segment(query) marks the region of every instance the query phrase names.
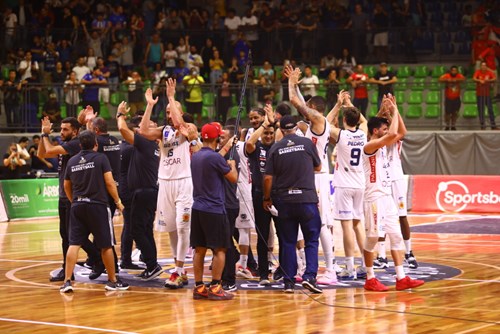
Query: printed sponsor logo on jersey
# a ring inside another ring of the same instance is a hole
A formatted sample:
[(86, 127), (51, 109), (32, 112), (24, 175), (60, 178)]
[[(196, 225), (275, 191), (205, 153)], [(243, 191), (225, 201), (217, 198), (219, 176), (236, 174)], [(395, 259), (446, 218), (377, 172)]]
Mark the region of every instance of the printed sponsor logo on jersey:
[(71, 166), (71, 172), (74, 172), (86, 170), (95, 168), (94, 163), (93, 161), (87, 163), (83, 162), (82, 164), (82, 160), (80, 160), (79, 165)]
[(460, 181), (453, 180), (439, 183), (437, 192), (436, 193), (436, 204), (441, 211), (448, 212), (459, 212), (465, 210), (469, 204), (480, 204), (491, 205), (500, 204), (500, 195), (496, 193), (492, 190), (488, 193), (484, 193), (480, 191), (475, 193), (471, 193), (466, 185)]
[(297, 146), (281, 148), (278, 150), (278, 154), (280, 155), (294, 152), (301, 151), (305, 151), (304, 145), (297, 145)]
[(118, 145), (113, 145), (111, 146), (103, 146), (103, 151), (105, 152), (120, 151), (120, 146)]
[(374, 155), (369, 157), (370, 169), (370, 183), (375, 183), (377, 179), (376, 176), (376, 156)]
[(79, 164), (82, 164), (86, 162), (86, 159), (82, 156), (80, 160), (79, 159)]

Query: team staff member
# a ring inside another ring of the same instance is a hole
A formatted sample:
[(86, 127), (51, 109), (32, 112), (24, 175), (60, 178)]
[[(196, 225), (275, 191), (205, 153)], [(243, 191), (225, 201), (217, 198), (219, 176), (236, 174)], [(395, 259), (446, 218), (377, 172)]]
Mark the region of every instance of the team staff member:
[[(193, 261), (194, 268), (195, 284), (193, 292), (193, 299), (230, 300), (235, 296), (225, 291), (221, 284), (221, 277), (225, 262), (225, 257), (231, 238), (229, 224), (225, 207), (224, 178), (233, 183), (237, 182), (238, 175), (234, 159), (226, 162), (220, 154), (215, 152), (222, 130), (217, 123), (208, 123), (203, 126), (201, 132), (203, 146), (200, 151), (193, 155), (191, 162), (191, 169), (193, 177), (193, 197), (194, 201), (192, 210), (191, 231), (190, 239), (191, 245), (195, 250)], [(212, 281), (208, 289), (203, 282), (204, 258), (208, 248), (212, 249), (213, 254), (212, 267)]]
[(105, 155), (95, 152), (97, 148), (97, 142), (95, 134), (87, 130), (80, 133), (79, 140), (82, 151), (69, 159), (64, 179), (64, 190), (71, 204), (70, 214), (71, 220), (69, 239), (70, 245), (66, 257), (65, 283), (61, 286), (60, 291), (65, 293), (73, 291), (71, 280), (74, 267), (78, 257), (78, 252), (82, 244), (87, 240), (90, 233), (94, 236), (94, 242), (101, 251), (101, 256), (108, 275), (108, 282), (105, 287), (106, 290), (127, 290), (129, 285), (123, 282), (116, 276), (113, 252), (112, 248), (115, 242), (111, 212), (108, 205), (108, 193), (113, 199), (118, 209), (122, 210), (123, 206), (118, 195), (117, 188), (111, 172), (111, 166)]
[(460, 93), (460, 86), (461, 82), (465, 81), (465, 77), (459, 72), (457, 66), (451, 66), (449, 73), (445, 73), (439, 78), (439, 82), (446, 83), (445, 94), (445, 130), (456, 130), (456, 122), (460, 108), (461, 104)]
[[(269, 278), (268, 257), (268, 242), (272, 216), (270, 212), (264, 209), (262, 204), (263, 194), (263, 177), (266, 168), (267, 154), (271, 148), (275, 141), (275, 129), (270, 123), (266, 115), (264, 121), (252, 134), (245, 144), (245, 154), (248, 158), (249, 163), (252, 176), (252, 198), (255, 217), (255, 221), (258, 237), (257, 244), (258, 264), (258, 269), (260, 280), (259, 285), (266, 285), (270, 284)], [(267, 113), (272, 113), (272, 108), (268, 103), (265, 107)]]
[[(283, 247), (283, 260), (281, 267), (285, 274), (285, 292), (293, 292), (295, 282), (294, 275), (297, 271), (297, 264), (295, 248), (299, 225), (304, 235), (306, 259), (306, 269), (302, 277), (302, 286), (314, 293), (319, 293), (323, 291), (316, 285), (316, 277), (318, 270), (318, 249), (321, 226), (321, 220), (318, 208), (318, 197), (316, 192), (314, 171), (321, 171), (321, 161), (314, 144), (310, 139), (296, 136), (296, 122), (292, 116), (284, 116), (280, 122), (280, 128), (284, 135), (283, 139), (273, 145), (268, 155), (263, 183), (264, 188), (263, 207), (268, 211), (274, 202), (278, 213), (280, 227), (277, 232), (281, 235), (280, 240)], [(273, 188), (273, 192), (271, 200), (271, 188)]]
[(374, 77), (369, 80), (370, 83), (378, 84), (378, 98), (377, 107), (379, 110), (384, 96), (384, 95), (393, 94), (393, 84), (397, 82), (397, 77), (393, 72), (389, 71), (387, 63), (383, 62), (380, 65), (379, 70), (375, 73)]
[[(129, 129), (123, 115), (127, 112), (126, 102), (121, 102), (118, 108), (116, 116), (119, 130), (124, 140), (134, 146), (134, 151), (130, 162), (128, 176), (128, 185), (132, 193), (131, 211), (130, 218), (132, 225), (132, 236), (140, 250), (147, 268), (138, 276), (146, 281), (151, 280), (162, 274), (162, 268), (157, 261), (157, 250), (153, 232), (153, 226), (155, 215), (158, 191), (157, 180), (157, 176), (159, 160), (159, 151), (157, 142), (153, 140), (149, 140)], [(153, 106), (148, 103), (147, 109), (150, 113)], [(148, 122), (150, 127), (156, 127), (156, 123)], [(145, 122), (144, 118), (141, 122)]]
[[(67, 197), (63, 187), (64, 181), (64, 175), (68, 160), (80, 151), (80, 145), (77, 136), (80, 128), (80, 124), (76, 118), (70, 117), (66, 118), (61, 121), (61, 126), (60, 135), (63, 142), (61, 145), (53, 145), (50, 140), (49, 135), (52, 130), (52, 124), (46, 116), (42, 121), (42, 129), (41, 142), (37, 154), (39, 159), (58, 157), (59, 162), (58, 166), (59, 180), (59, 201), (58, 205), (59, 217), (59, 232), (62, 240), (63, 262), (63, 268), (54, 276), (49, 277), (51, 282), (64, 281), (65, 275), (66, 256), (69, 246), (69, 238), (70, 210), (71, 204)], [(88, 239), (82, 243), (82, 247), (88, 254), (90, 263), (93, 267), (93, 272), (88, 276), (93, 276), (98, 273), (95, 269), (101, 264), (98, 250)]]

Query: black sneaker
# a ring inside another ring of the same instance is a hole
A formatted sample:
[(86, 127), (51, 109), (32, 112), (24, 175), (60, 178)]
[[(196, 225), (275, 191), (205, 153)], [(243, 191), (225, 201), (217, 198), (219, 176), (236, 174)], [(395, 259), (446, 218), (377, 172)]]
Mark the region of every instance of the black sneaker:
[(89, 261), (89, 259), (85, 260), (87, 261), (80, 261), (76, 263), (78, 265), (82, 267), (89, 268), (87, 269), (92, 269), (92, 265)]
[(413, 254), (411, 250), (410, 253), (406, 254), (405, 255), (405, 260), (408, 264), (408, 267), (411, 269), (417, 269), (418, 267), (418, 261), (417, 263), (416, 258)]
[(235, 283), (231, 284), (226, 282), (223, 282), (222, 285), (223, 290), (227, 292), (233, 292), (237, 291), (237, 287)]
[(117, 278), (115, 282), (108, 281), (106, 285), (105, 286), (105, 290), (112, 291), (125, 290), (129, 289), (129, 284), (121, 281), (117, 276)]
[(304, 279), (302, 282), (302, 286), (313, 293), (322, 293), (322, 289), (317, 286), (316, 279), (312, 278), (307, 278), (309, 279)]
[(284, 290), (282, 290), (286, 293), (294, 293), (295, 288), (295, 284), (294, 283), (289, 281), (285, 281), (284, 286)]
[(120, 264), (120, 268), (122, 269), (133, 270), (144, 270), (145, 268), (141, 266), (135, 264), (131, 262), (123, 262)]
[[(65, 270), (63, 267), (55, 276), (51, 276), (49, 280), (51, 282), (56, 282), (61, 281), (61, 282), (65, 280)], [(75, 280), (74, 274), (72, 274), (71, 279), (71, 280)]]
[(278, 281), (283, 278), (283, 274), (281, 268), (282, 267), (278, 267), (273, 274), (273, 279), (274, 281)]
[(389, 267), (388, 261), (387, 258), (378, 257), (374, 260), (373, 267), (375, 269), (385, 269)]
[(60, 292), (63, 293), (68, 293), (73, 292), (73, 288), (70, 280), (67, 280), (60, 288)]
[(151, 280), (157, 277), (162, 274), (162, 268), (158, 263), (150, 272), (147, 268), (142, 274), (143, 274), (141, 278), (142, 280), (147, 281)]
[(101, 276), (104, 272), (105, 270), (105, 268), (103, 264), (97, 264), (95, 265), (94, 265), (91, 272), (88, 277), (90, 280), (94, 280)]

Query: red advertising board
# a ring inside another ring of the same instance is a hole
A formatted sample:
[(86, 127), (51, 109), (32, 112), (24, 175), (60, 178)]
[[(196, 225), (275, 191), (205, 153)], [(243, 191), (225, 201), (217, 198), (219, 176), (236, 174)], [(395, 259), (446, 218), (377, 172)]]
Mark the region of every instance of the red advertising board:
[(500, 176), (475, 176), (471, 175), (463, 176), (433, 175), (413, 175), (412, 212), (447, 212), (454, 213), (458, 212), (471, 213), (500, 213)]

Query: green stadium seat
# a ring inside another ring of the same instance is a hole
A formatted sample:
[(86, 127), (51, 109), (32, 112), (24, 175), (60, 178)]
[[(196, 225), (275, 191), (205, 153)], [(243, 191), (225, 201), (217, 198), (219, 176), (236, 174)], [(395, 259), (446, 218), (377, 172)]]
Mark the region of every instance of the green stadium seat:
[(463, 96), (463, 102), (467, 104), (475, 104), (476, 102), (476, 92), (474, 91), (466, 91)]
[(432, 70), (431, 76), (434, 78), (438, 78), (442, 75), (447, 72), (447, 70), (445, 66), (441, 65), (436, 65)]
[(408, 79), (406, 77), (400, 78), (398, 75), (398, 80), (394, 85), (394, 90), (397, 91), (404, 91), (408, 88), (408, 84), (407, 86)]
[(394, 95), (396, 99), (396, 103), (399, 104), (400, 104), (404, 103), (405, 99), (405, 92), (403, 91), (395, 91)]
[(312, 66), (311, 69), (312, 74), (317, 76), (319, 74), (319, 70), (316, 66)]
[(369, 118), (374, 117), (376, 116), (378, 112), (378, 108), (376, 104), (375, 105), (371, 104), (373, 105), (370, 105), (369, 112), (368, 116)]
[(215, 98), (214, 93), (208, 92), (209, 93), (205, 93), (202, 95), (203, 103), (204, 106), (213, 106), (215, 101)]
[(435, 104), (431, 104), (433, 105), (427, 105), (424, 117), (427, 118), (439, 118), (440, 114), (440, 106)]
[(476, 82), (475, 82), (471, 79), (466, 79), (465, 84), (465, 89), (468, 90), (475, 90), (476, 88)]
[(105, 119), (108, 120), (111, 118), (108, 107), (106, 103), (100, 103), (100, 116)]
[(426, 84), (425, 82), (425, 78), (414, 78), (411, 85), (409, 87), (410, 90), (417, 90), (421, 91), (425, 89)]
[(366, 66), (364, 67), (364, 71), (371, 79), (374, 76), (377, 71), (376, 67), (369, 65), (371, 66)]
[(397, 79), (403, 78), (407, 78), (407, 77), (411, 76), (412, 72), (410, 67), (408, 66), (400, 66), (397, 71), (396, 76), (399, 78)]
[(422, 92), (418, 91), (410, 91), (408, 95), (407, 103), (410, 104), (422, 104), (423, 99), (422, 98)]
[(427, 89), (435, 91), (441, 90), (441, 89), (445, 87), (436, 79), (432, 79), (431, 81), (427, 83), (426, 88), (427, 86)]
[(2, 75), (3, 79), (7, 80), (8, 78), (10, 69), (6, 66), (3, 66), (2, 69)]
[(205, 119), (209, 118), (209, 111), (207, 107), (205, 106), (203, 106), (202, 109), (202, 118), (206, 118)]
[(422, 115), (422, 107), (419, 105), (409, 105), (405, 116), (408, 118), (417, 119), (415, 118), (420, 118)]
[(126, 101), (125, 93), (119, 92), (115, 92), (111, 94), (110, 99), (110, 103), (114, 106), (118, 106), (122, 101)]
[(429, 70), (427, 66), (425, 65), (420, 65), (415, 68), (414, 77), (419, 78), (424, 78), (428, 76), (429, 74)]
[(464, 104), (463, 112), (462, 116), (465, 118), (477, 118), (478, 116), (478, 112), (476, 104)]
[(371, 95), (370, 102), (373, 104), (377, 105), (378, 103), (378, 92), (373, 92)]
[(238, 108), (240, 107), (236, 105), (236, 106), (231, 107), (229, 111), (229, 115), (231, 115), (227, 117), (229, 118), (236, 118), (238, 113)]
[(426, 96), (425, 101), (428, 104), (439, 104), (440, 100), (440, 92), (438, 91), (429, 91)]
[(60, 105), (61, 115), (61, 116), (63, 119), (67, 117), (67, 112), (66, 105), (67, 104), (63, 103)]

